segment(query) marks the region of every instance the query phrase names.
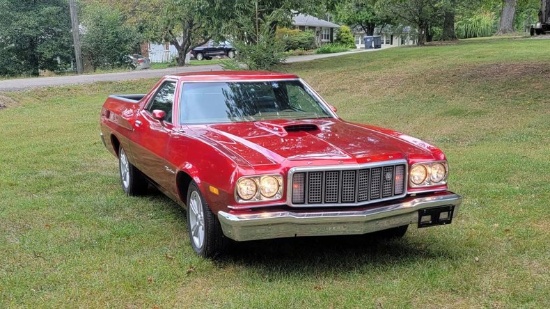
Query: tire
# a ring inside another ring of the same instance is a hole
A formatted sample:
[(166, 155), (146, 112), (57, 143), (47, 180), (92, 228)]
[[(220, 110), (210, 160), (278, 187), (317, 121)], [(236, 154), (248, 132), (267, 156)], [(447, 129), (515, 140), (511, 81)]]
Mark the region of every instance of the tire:
[(233, 59), (235, 56), (235, 52), (233, 51), (228, 51), (227, 56), (229, 58)]
[(204, 57), (203, 53), (197, 53), (195, 57), (198, 61), (202, 61), (204, 58)]
[(382, 239), (399, 239), (403, 237), (406, 233), (408, 229), (408, 225), (405, 225), (393, 228), (392, 228), (385, 230), (379, 231), (371, 234), (377, 238)]
[(129, 196), (136, 196), (143, 195), (147, 192), (148, 182), (140, 171), (130, 163), (124, 149), (121, 146), (119, 149), (119, 173), (121, 181), (121, 185), (124, 192)]
[(221, 228), (219, 221), (211, 211), (207, 203), (203, 197), (196, 183), (193, 182), (189, 185), (187, 197), (187, 219), (189, 235), (192, 248), (199, 256), (206, 258), (212, 258), (222, 253), (225, 246), (226, 240)]

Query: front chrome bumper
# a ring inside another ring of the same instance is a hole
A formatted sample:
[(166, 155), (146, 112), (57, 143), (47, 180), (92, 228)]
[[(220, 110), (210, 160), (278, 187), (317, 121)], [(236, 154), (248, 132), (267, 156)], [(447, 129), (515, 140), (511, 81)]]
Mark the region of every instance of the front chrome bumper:
[(428, 209), (442, 207), (449, 207), (453, 210), (451, 216), (455, 216), (462, 201), (462, 197), (451, 192), (447, 192), (429, 196), (411, 198), (403, 202), (360, 210), (318, 211), (314, 212), (298, 209), (291, 211), (278, 211), (247, 214), (233, 214), (222, 211), (218, 212), (218, 218), (225, 236), (236, 241), (243, 241), (292, 237), (364, 234), (410, 224), (416, 224), (420, 221), (419, 212)]

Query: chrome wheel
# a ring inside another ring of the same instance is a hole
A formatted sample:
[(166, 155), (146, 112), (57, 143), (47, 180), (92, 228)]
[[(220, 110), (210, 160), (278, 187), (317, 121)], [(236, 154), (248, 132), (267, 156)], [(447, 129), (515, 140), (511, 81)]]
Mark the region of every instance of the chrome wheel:
[(189, 198), (188, 212), (189, 220), (189, 225), (191, 240), (196, 248), (200, 251), (204, 245), (205, 229), (204, 214), (202, 200), (198, 192), (193, 190)]
[(196, 58), (197, 60), (202, 61), (204, 58), (203, 54), (201, 53), (197, 53)]
[(127, 192), (130, 185), (130, 168), (128, 159), (124, 150), (121, 147), (119, 156), (120, 162), (119, 166), (120, 170), (120, 175), (122, 184), (124, 191), (126, 191)]
[(121, 183), (122, 188), (125, 193), (130, 196), (136, 196), (145, 194), (147, 190), (148, 184), (147, 180), (141, 172), (135, 167), (130, 163), (127, 155), (124, 149), (121, 146), (119, 149), (119, 168)]
[(211, 258), (221, 253), (225, 247), (226, 241), (219, 222), (217, 218), (211, 210), (207, 202), (204, 198), (198, 186), (195, 182), (191, 182), (188, 188), (187, 197), (187, 219), (188, 231), (192, 248), (201, 257)]

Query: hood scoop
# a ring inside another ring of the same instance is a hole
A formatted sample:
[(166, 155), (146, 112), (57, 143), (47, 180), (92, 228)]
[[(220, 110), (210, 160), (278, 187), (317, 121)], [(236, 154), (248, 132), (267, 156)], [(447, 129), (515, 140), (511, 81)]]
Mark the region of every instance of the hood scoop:
[(319, 130), (319, 127), (317, 125), (313, 124), (295, 124), (291, 125), (284, 126), (285, 132), (295, 132), (306, 131), (304, 132), (311, 131), (315, 131)]

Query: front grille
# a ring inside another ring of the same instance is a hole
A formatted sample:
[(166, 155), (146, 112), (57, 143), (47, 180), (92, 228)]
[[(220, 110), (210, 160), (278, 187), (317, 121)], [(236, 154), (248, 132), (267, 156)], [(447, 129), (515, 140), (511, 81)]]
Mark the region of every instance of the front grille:
[(406, 164), (402, 161), (392, 161), (391, 164), (355, 166), (328, 168), (294, 168), (289, 175), (289, 195), (292, 206), (351, 206), (368, 204), (403, 197), (406, 193)]

